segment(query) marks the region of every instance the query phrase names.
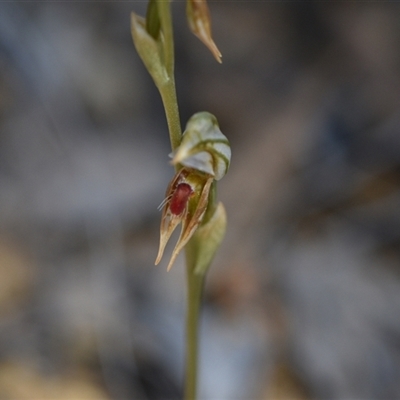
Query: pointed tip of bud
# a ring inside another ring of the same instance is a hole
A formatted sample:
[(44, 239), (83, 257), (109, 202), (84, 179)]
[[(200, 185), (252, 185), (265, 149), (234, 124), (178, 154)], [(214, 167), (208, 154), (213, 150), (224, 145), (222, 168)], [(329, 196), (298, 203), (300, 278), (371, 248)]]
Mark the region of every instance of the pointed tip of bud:
[(222, 55), (212, 38), (207, 36), (206, 37), (200, 36), (198, 36), (211, 52), (218, 63), (222, 64)]
[(210, 51), (218, 63), (222, 64), (222, 55), (214, 41), (211, 36), (211, 32), (207, 32), (204, 27), (199, 27), (199, 29), (195, 30), (193, 30), (193, 32), (203, 43)]

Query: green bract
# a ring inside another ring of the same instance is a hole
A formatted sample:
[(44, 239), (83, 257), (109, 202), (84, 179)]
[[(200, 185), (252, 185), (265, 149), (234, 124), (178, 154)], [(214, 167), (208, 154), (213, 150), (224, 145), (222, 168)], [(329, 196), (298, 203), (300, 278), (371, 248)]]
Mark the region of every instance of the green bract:
[(163, 54), (163, 38), (161, 30), (158, 33), (158, 38), (156, 39), (147, 31), (146, 20), (132, 12), (131, 15), (131, 31), (134, 44), (139, 55), (153, 79), (157, 87), (161, 87), (169, 81), (169, 77), (165, 66)]
[(190, 247), (193, 253), (194, 273), (197, 274), (205, 274), (207, 271), (225, 235), (227, 222), (226, 212), (222, 202), (219, 202), (210, 220), (198, 228), (190, 242)]

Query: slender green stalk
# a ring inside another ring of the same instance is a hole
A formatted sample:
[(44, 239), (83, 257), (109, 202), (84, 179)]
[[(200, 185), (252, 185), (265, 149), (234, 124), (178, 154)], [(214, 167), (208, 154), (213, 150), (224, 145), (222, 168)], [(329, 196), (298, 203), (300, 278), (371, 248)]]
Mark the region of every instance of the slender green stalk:
[(203, 289), (205, 278), (204, 274), (194, 274), (193, 253), (190, 245), (187, 245), (186, 251), (188, 301), (186, 315), (186, 349), (184, 399), (187, 400), (194, 400), (197, 396), (198, 359), (198, 345), (199, 323)]
[(178, 106), (177, 101), (176, 90), (174, 80), (172, 79), (165, 85), (159, 88), (165, 111), (169, 131), (170, 139), (172, 150), (175, 150), (179, 145), (181, 141), (182, 133), (180, 122)]

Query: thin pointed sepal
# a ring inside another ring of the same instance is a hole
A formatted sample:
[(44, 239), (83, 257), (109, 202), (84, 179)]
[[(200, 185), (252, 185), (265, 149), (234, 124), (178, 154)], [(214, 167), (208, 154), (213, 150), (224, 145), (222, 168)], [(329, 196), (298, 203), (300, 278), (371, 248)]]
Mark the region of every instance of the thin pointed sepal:
[(168, 242), (172, 234), (177, 226), (181, 221), (179, 218), (175, 217), (168, 217), (165, 215), (163, 215), (162, 220), (160, 231), (160, 241), (158, 254), (154, 265), (158, 265), (163, 255), (166, 245)]

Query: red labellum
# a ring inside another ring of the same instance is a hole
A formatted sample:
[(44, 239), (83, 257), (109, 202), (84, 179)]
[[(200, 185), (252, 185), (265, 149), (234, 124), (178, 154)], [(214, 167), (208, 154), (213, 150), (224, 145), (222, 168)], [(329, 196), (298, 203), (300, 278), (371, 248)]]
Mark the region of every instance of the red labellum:
[(190, 185), (186, 183), (181, 183), (177, 185), (177, 186), (172, 196), (169, 204), (169, 208), (172, 214), (176, 215), (180, 215), (184, 211), (188, 201), (193, 191)]

